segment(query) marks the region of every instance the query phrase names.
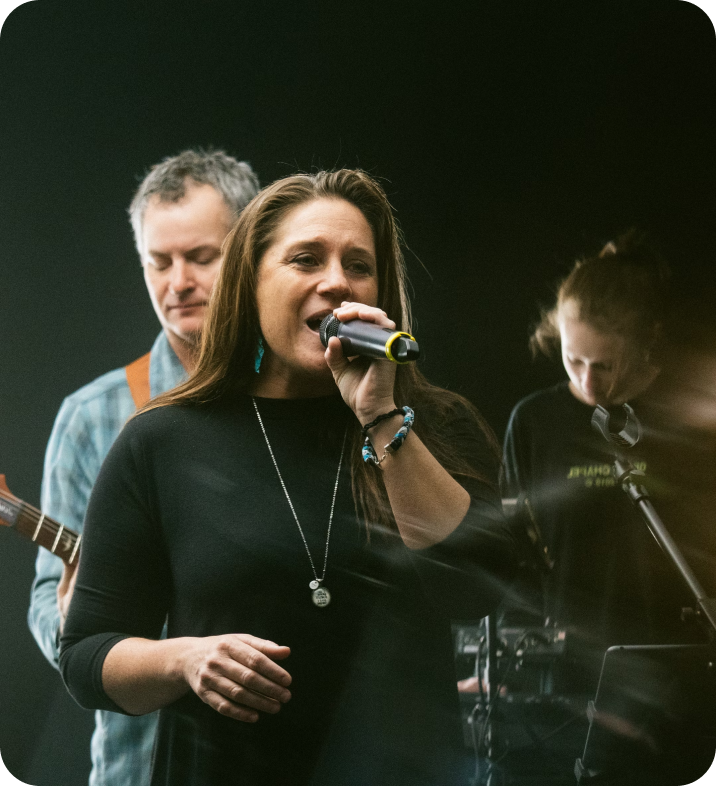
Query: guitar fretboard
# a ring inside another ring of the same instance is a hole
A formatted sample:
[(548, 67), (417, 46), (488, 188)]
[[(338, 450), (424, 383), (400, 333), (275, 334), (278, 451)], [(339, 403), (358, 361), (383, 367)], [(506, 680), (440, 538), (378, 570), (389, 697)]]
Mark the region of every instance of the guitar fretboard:
[(81, 535), (57, 522), (33, 506), (0, 489), (0, 519), (6, 522), (20, 534), (52, 552), (69, 565), (75, 564), (78, 558)]

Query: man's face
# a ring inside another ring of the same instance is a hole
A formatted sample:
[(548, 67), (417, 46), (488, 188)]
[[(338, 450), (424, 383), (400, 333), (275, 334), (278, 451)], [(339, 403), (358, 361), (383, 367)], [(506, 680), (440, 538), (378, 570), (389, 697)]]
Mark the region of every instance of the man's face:
[(156, 195), (150, 199), (143, 219), (141, 256), (145, 279), (153, 306), (161, 324), (167, 332), (171, 344), (177, 339), (191, 345), (196, 345), (200, 333), (209, 299), (221, 263), (220, 254), (222, 242), (232, 226), (232, 216), (230, 210), (219, 193), (212, 186), (205, 184), (187, 185), (185, 196), (177, 202), (161, 202)]

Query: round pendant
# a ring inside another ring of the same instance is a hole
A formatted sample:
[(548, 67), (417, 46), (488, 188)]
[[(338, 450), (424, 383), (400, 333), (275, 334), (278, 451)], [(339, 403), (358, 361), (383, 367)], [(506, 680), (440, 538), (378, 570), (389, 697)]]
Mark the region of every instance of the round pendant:
[(326, 588), (322, 587), (318, 587), (312, 591), (312, 599), (314, 603), (317, 607), (322, 608), (326, 606), (330, 603), (331, 598), (330, 594)]
[(317, 580), (312, 580), (309, 584), (309, 586), (311, 590), (315, 590), (319, 588), (320, 584), (321, 583)]

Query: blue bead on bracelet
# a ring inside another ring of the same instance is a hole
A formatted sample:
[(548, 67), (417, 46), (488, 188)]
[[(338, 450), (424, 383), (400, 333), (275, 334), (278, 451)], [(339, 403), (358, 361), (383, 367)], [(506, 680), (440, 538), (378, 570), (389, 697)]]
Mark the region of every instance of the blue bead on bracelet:
[[(365, 462), (379, 466), (386, 457), (391, 454), (396, 452), (403, 444), (407, 435), (414, 424), (415, 414), (409, 406), (405, 406), (379, 417), (374, 421), (363, 428), (362, 431), (366, 435), (362, 451), (362, 457)], [(367, 431), (382, 420), (386, 419), (402, 412), (404, 416), (403, 424), (394, 436), (391, 442), (385, 446), (385, 454), (379, 459), (371, 442), (367, 435)]]

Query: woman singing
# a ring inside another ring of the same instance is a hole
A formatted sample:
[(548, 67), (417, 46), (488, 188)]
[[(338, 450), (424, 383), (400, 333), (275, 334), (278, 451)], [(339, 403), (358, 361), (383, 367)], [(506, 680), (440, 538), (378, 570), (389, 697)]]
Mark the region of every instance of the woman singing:
[[(61, 665), (69, 689), (81, 704), (136, 715), (162, 708), (151, 784), (340, 785), (344, 784), (456, 784), (460, 765), (461, 734), (452, 656), (449, 618), (480, 618), (496, 605), (512, 569), (512, 541), (501, 517), (495, 442), (475, 409), (459, 396), (429, 385), (413, 365), (344, 357), (339, 338), (322, 347), (317, 328), (327, 314), (409, 332), (410, 318), (398, 231), (382, 187), (363, 172), (345, 170), (284, 178), (265, 189), (247, 206), (226, 242), (222, 272), (214, 294), (196, 371), (187, 383), (155, 400), (124, 429), (103, 466), (89, 506), (76, 591), (64, 631)], [(170, 638), (157, 641), (166, 618)]]

